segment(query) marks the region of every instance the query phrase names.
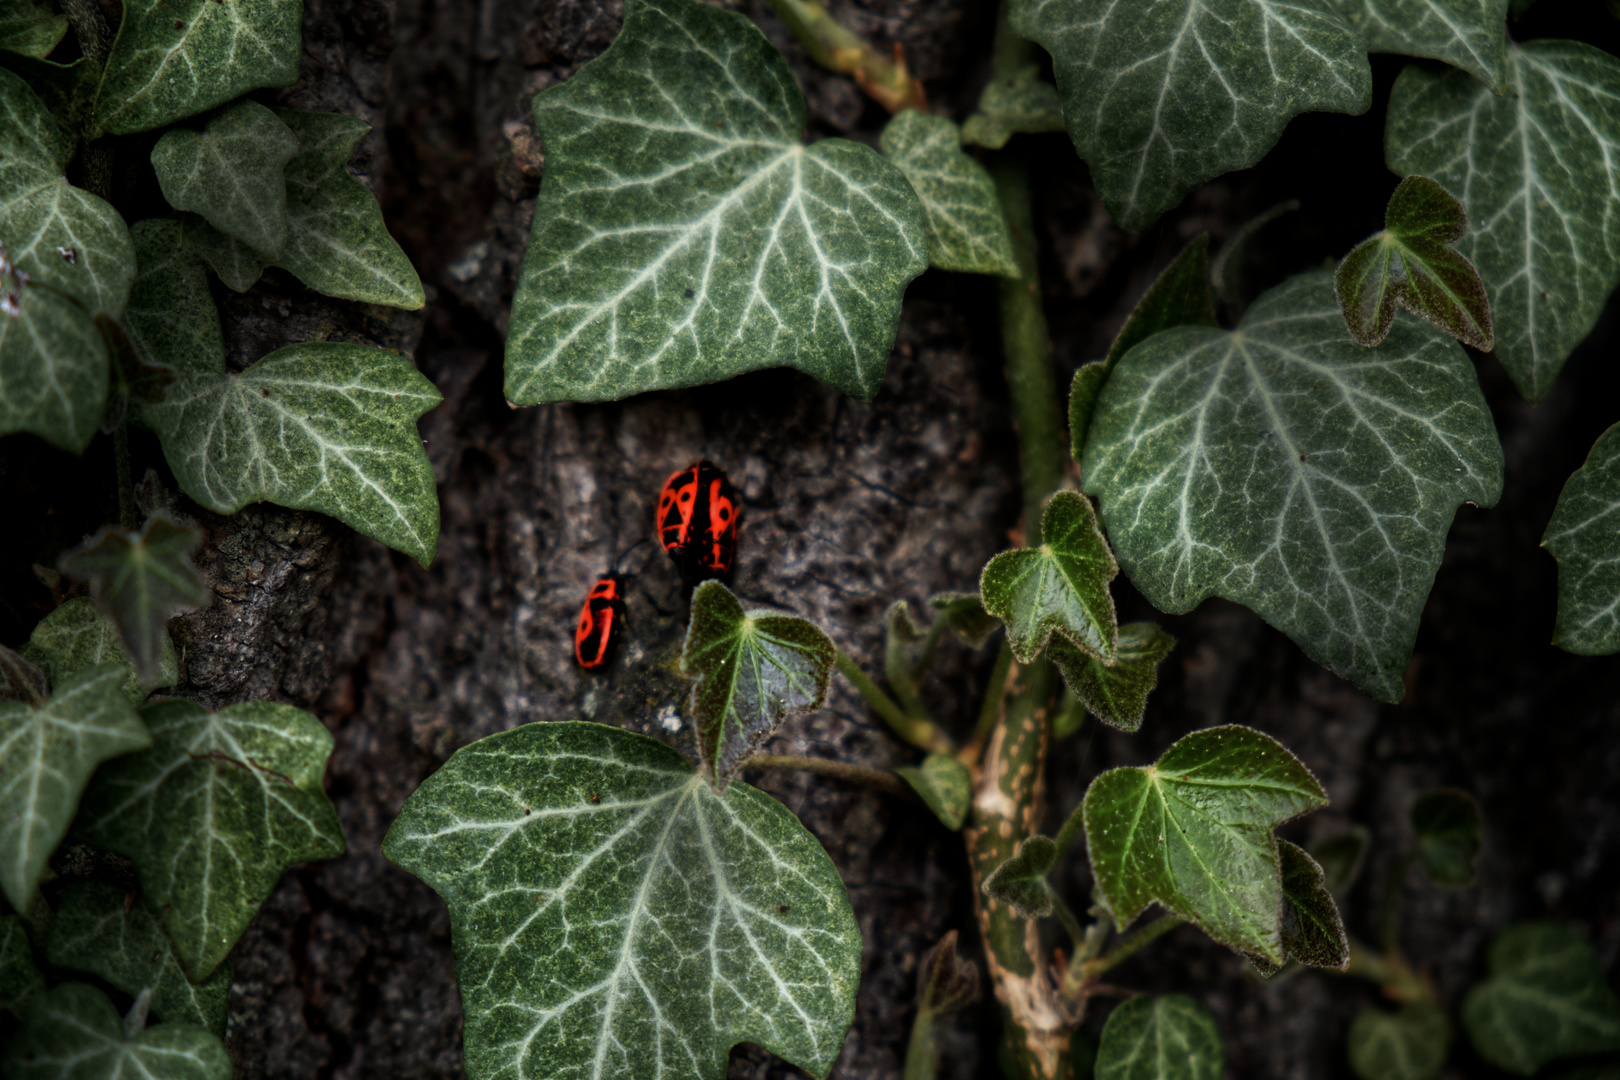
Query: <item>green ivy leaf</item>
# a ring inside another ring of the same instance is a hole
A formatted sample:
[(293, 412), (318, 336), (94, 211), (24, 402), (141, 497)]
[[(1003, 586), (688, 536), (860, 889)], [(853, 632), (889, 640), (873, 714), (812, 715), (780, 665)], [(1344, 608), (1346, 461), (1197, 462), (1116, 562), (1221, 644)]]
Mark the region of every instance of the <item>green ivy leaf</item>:
[(88, 313), (79, 304), (48, 289), (26, 284), (9, 297), (6, 293), (5, 255), (0, 249), (0, 435), (28, 431), (67, 451), (81, 454), (97, 432), (108, 399), (110, 360), (105, 342)]
[(1013, 855), (985, 877), (980, 888), (987, 897), (1010, 904), (1022, 918), (1030, 919), (1050, 916), (1055, 908), (1047, 877), (1057, 862), (1061, 853), (1053, 839), (1040, 835), (1033, 835), (1018, 842)]
[(1371, 1008), (1363, 1009), (1352, 1022), (1347, 1038), (1350, 1066), (1362, 1080), (1430, 1080), (1440, 1074), (1450, 1042), (1449, 1027), (1443, 1014), (1434, 1006), (1421, 1002), (1410, 1002), (1394, 1012)]
[(695, 680), (689, 706), (696, 727), (703, 768), (717, 792), (723, 791), (744, 764), (790, 715), (819, 709), (825, 701), (837, 652), (827, 635), (807, 619), (764, 611), (746, 612), (735, 597), (721, 582), (709, 581), (699, 585), (692, 595), (690, 623), (680, 659), (682, 676)]
[(116, 666), (123, 674), (122, 691), (134, 705), (140, 703), (155, 688), (174, 685), (178, 680), (177, 656), (166, 627), (162, 633), (159, 655), (159, 673), (153, 682), (144, 682), (136, 671), (119, 635), (116, 624), (99, 610), (89, 597), (77, 597), (64, 602), (37, 624), (23, 650), (23, 656), (39, 667), (51, 685), (60, 685), (81, 672), (106, 665)]
[(1493, 1065), (1527, 1077), (1547, 1063), (1565, 1057), (1620, 1051), (1620, 1000), (1606, 983), (1593, 949), (1580, 935), (1554, 923), (1529, 923), (1510, 927), (1493, 941), (1486, 960), (1490, 978), (1469, 990), (1462, 1007), (1462, 1021), (1479, 1055)]
[(1541, 543), (1558, 561), (1558, 612), (1552, 643), (1580, 655), (1602, 655), (1620, 651), (1620, 559), (1615, 558), (1620, 549), (1620, 423), (1600, 435), (1582, 467), (1573, 473), (1565, 485)]
[[(182, 223), (172, 219), (149, 219), (137, 222), (132, 230), (141, 271), (132, 291), (123, 327), (139, 359), (146, 363), (163, 365), (177, 372), (215, 370), (223, 365), (224, 339), (217, 308), (210, 293), (205, 272), (185, 243)], [(166, 401), (175, 388), (171, 382), (164, 395)]]
[(1336, 7), (1364, 37), (1369, 51), (1437, 59), (1464, 70), (1500, 94), (1506, 81), (1505, 23), (1509, 0), (1332, 0)]
[(1466, 233), (1468, 221), (1461, 203), (1442, 187), (1425, 176), (1409, 176), (1398, 185), (1386, 208), (1386, 229), (1358, 245), (1340, 264), (1335, 275), (1335, 290), (1351, 336), (1364, 346), (1376, 346), (1384, 340), (1393, 322), (1396, 303), (1468, 345), (1488, 352), (1494, 345), (1490, 308), (1484, 285), (1471, 262), (1450, 246)]
[(162, 514), (155, 514), (146, 521), (140, 533), (126, 533), (114, 526), (103, 527), (92, 539), (62, 557), (58, 567), (69, 576), (89, 580), (96, 604), (114, 620), (136, 675), (145, 683), (157, 683), (163, 676), (162, 659), (163, 645), (169, 641), (165, 625), (176, 615), (206, 606), (213, 596), (191, 559), (203, 540), (200, 529), (179, 524)]
[(334, 810), (320, 783), (333, 742), (318, 719), (290, 706), (267, 702), (239, 703), (213, 714), (189, 701), (169, 700), (146, 706), (141, 714), (152, 734), (152, 747), (102, 768), (87, 794), (75, 828), (76, 836), (134, 860), (144, 896), (163, 913), (164, 925), (188, 978), (202, 982), (226, 955), (289, 864), (343, 854), (346, 844)]
[(98, 104), (100, 127), (113, 134), (128, 134), (152, 129), (214, 107), (256, 88), (289, 86), (297, 79), (302, 51), (302, 0), (163, 0), (126, 4), (123, 22), (108, 58)]
[(947, 270), (1019, 277), (1011, 239), (992, 178), (982, 165), (961, 150), (961, 131), (951, 120), (909, 108), (895, 115), (884, 128), (879, 144), (883, 154), (902, 170), (921, 202), (925, 216), (930, 265)]
[(34, 963), (32, 947), (25, 924), (21, 918), (15, 915), (0, 916), (0, 1011), (20, 1012), (22, 1007), (46, 988), (45, 979)]
[(231, 964), (223, 963), (201, 984), (192, 984), (181, 967), (159, 916), (143, 898), (129, 896), (123, 889), (103, 881), (82, 881), (69, 886), (54, 914), (46, 942), (47, 958), (54, 967), (93, 974), (133, 998), (150, 989), (150, 1008), (160, 1020), (196, 1025), (224, 1038), (231, 978)]
[(1217, 326), (1215, 304), (1209, 281), (1208, 234), (1204, 232), (1192, 240), (1158, 276), (1129, 315), (1104, 359), (1084, 365), (1075, 373), (1069, 403), (1071, 450), (1076, 463), (1080, 461), (1098, 395), (1118, 362), (1131, 348), (1162, 330), (1183, 326)]
[(721, 1080), (732, 1045), (752, 1041), (817, 1077), (828, 1076), (853, 1018), (862, 942), (843, 884), (822, 846), (785, 807), (740, 781), (718, 796), (679, 754), (650, 738), (593, 723), (528, 724), (462, 747), (408, 799), (384, 841), (384, 854), (446, 897), (466, 1023), (467, 1075), (527, 1080), (569, 1074), (672, 1080)]
[(906, 284), (927, 267), (927, 240), (922, 209), (901, 171), (868, 148), (839, 138), (803, 146), (804, 100), (785, 61), (747, 17), (690, 0), (628, 0), (622, 32), (610, 48), (565, 82), (535, 97), (534, 117), (546, 146), (546, 173), (514, 303), (506, 359), (506, 395), (514, 404), (615, 399), (648, 390), (714, 382), (763, 367), (792, 366), (859, 398), (871, 398), (882, 380)]
[(184, 128), (171, 129), (158, 140), (150, 155), (163, 195), (174, 209), (197, 212), (218, 230), (262, 251), (278, 252), (287, 237), (285, 166), (299, 149), (299, 139), (270, 109), (249, 99), (232, 103), (209, 120), (203, 132)]
[(26, 912), (51, 854), (67, 832), (88, 780), (101, 762), (152, 745), (148, 732), (122, 692), (123, 672), (113, 665), (81, 673), (58, 684), (50, 698), (39, 707), (20, 702), (0, 702), (0, 866), (0, 887), (14, 910)]
[(1410, 811), (1410, 820), (1417, 838), (1416, 852), (1419, 865), (1433, 884), (1446, 888), (1458, 888), (1470, 885), (1475, 881), (1477, 860), (1481, 845), (1482, 819), (1477, 803), (1469, 793), (1453, 789), (1438, 789), (1424, 794), (1417, 799)]
[(987, 612), (978, 593), (963, 593), (947, 592), (934, 595), (928, 601), (930, 607), (936, 611), (950, 629), (966, 644), (975, 650), (982, 648), (992, 633), (1002, 626), (1001, 620)]
[(4, 66), (20, 76), (53, 116), (67, 140), (69, 158), (84, 140), (93, 136), (95, 97), (100, 85), (102, 68), (90, 57), (80, 57), (68, 65), (18, 56), (5, 59)]
[(1224, 1052), (1218, 1029), (1208, 1010), (1188, 996), (1176, 995), (1141, 995), (1125, 1001), (1113, 1011), (1104, 1027), (1094, 1066), (1096, 1080), (1219, 1080), (1223, 1073)]
[(1043, 511), (1041, 527), (1042, 547), (1004, 552), (991, 559), (981, 575), (980, 591), (986, 611), (1004, 621), (1013, 655), (1021, 663), (1032, 663), (1056, 634), (1084, 653), (1110, 662), (1116, 653), (1117, 617), (1108, 585), (1118, 573), (1118, 566), (1104, 538), (1089, 500), (1078, 492), (1061, 491), (1052, 496)]
[(1349, 961), (1349, 945), (1341, 914), (1328, 888), (1323, 868), (1303, 849), (1286, 840), (1278, 839), (1277, 846), (1280, 862), (1283, 899), (1281, 932), (1284, 950), (1288, 956), (1312, 967), (1345, 970)]
[(1138, 731), (1144, 719), (1146, 700), (1156, 686), (1158, 665), (1175, 648), (1176, 640), (1156, 624), (1143, 622), (1120, 626), (1114, 661), (1108, 663), (1088, 655), (1058, 636), (1048, 643), (1047, 656), (1059, 669), (1069, 690), (1083, 703), (1087, 711), (1109, 725), (1130, 732)]
[(28, 659), (0, 644), (0, 701), (20, 702), (37, 706), (49, 696), (49, 681), (44, 672)]
[(1325, 879), (1324, 884), (1330, 893), (1336, 896), (1343, 896), (1359, 877), (1370, 842), (1370, 836), (1366, 827), (1356, 826), (1347, 831), (1326, 836), (1312, 843), (1307, 851), (1323, 870)]
[(907, 783), (948, 829), (955, 831), (961, 828), (971, 807), (972, 793), (972, 779), (965, 766), (949, 753), (935, 753), (927, 756), (919, 766), (904, 766), (893, 769), (894, 773)]
[(11, 1080), (120, 1080), (124, 1078), (161, 1078), (165, 1080), (231, 1080), (230, 1058), (220, 1040), (203, 1029), (189, 1024), (168, 1023), (129, 1033), (104, 993), (83, 983), (67, 983), (35, 998), (25, 1010), (20, 1031), (8, 1042), (0, 1059), (0, 1070)]
[(1582, 43), (1546, 40), (1508, 46), (1508, 91), (1500, 95), (1462, 71), (1441, 72), (1410, 64), (1396, 81), (1389, 106), (1385, 140), (1386, 162), (1399, 175), (1422, 173), (1462, 196), (1473, 228), (1457, 242), (1457, 249), (1476, 266), (1487, 288), (1496, 334), (1496, 354), (1521, 392), (1534, 403), (1544, 397), (1569, 354), (1591, 329), (1620, 277), (1620, 220), (1607, 211), (1620, 192), (1620, 60)]
[(1314, 110), (1361, 113), (1371, 106), (1371, 74), (1363, 41), (1326, 0), (1178, 0), (1149, 4), (1088, 0), (1013, 0), (1009, 13), (1012, 30), (1050, 51), (1067, 129), (1113, 219), (1126, 230), (1145, 229), (1196, 186), (1221, 173), (1254, 165), (1274, 145), (1288, 121), (1298, 113)]
[(1132, 922), (1149, 903), (1156, 902), (1174, 914), (1198, 925), (1213, 939), (1241, 953), (1283, 964), (1281, 868), (1272, 829), (1282, 822), (1327, 804), (1326, 795), (1308, 769), (1276, 741), (1252, 729), (1233, 725), (1197, 731), (1173, 744), (1153, 766), (1111, 769), (1092, 782), (1083, 801), (1089, 855), (1102, 901), (1121, 930)]
[(1057, 89), (1043, 79), (1038, 66), (1029, 64), (1005, 77), (992, 79), (981, 92), (976, 111), (966, 119), (962, 127), (962, 141), (995, 149), (1001, 149), (1013, 134), (1024, 133), (1034, 134), (1061, 131), (1064, 127)]
[(1504, 459), (1471, 363), (1461, 348), (1437, 330), (1413, 319), (1399, 318), (1382, 347), (1365, 351), (1346, 335), (1327, 271), (1294, 277), (1256, 300), (1234, 332), (1188, 327), (1165, 331), (1131, 350), (1107, 382), (1093, 418), (1082, 467), (1089, 490), (1099, 495), (1110, 538), (1131, 580), (1158, 609), (1184, 613), (1213, 593), (1246, 605), (1297, 642), (1308, 655), (1379, 699), (1395, 702), (1455, 508), (1465, 500), (1490, 507), (1500, 493)]
[(33, 0), (0, 0), (0, 49), (42, 60), (53, 51), (68, 30), (68, 19), (63, 15), (53, 14), (49, 2), (36, 6)]
[(266, 267), (270, 265), (270, 259), (243, 242), (234, 239), (221, 232), (196, 215), (188, 214), (181, 217), (182, 242), (188, 250), (205, 260), (224, 284), (236, 292), (245, 292), (260, 279)]

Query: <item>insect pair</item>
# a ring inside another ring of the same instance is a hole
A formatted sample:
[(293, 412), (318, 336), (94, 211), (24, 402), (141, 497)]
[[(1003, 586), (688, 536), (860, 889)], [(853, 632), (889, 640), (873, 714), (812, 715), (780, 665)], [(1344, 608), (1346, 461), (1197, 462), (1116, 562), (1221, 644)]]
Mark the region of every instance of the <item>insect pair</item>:
[[(660, 543), (688, 585), (725, 576), (732, 568), (741, 506), (726, 475), (705, 459), (672, 474), (662, 487), (655, 516), (655, 529)], [(600, 667), (607, 662), (624, 618), (623, 576), (616, 572), (601, 576), (588, 592), (575, 628), (574, 649), (577, 662), (588, 670)]]

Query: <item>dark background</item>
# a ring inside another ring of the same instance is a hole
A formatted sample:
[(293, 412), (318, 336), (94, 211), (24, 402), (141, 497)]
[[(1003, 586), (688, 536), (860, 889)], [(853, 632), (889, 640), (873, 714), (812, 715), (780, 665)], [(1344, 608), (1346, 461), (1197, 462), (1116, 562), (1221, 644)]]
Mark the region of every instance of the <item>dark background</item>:
[[(629, 645), (607, 675), (585, 675), (570, 660), (570, 626), (589, 582), (645, 535), (662, 478), (701, 455), (727, 469), (746, 503), (735, 588), (814, 618), (871, 671), (880, 669), (879, 618), (890, 601), (967, 588), (1019, 524), (1015, 459), (990, 279), (930, 272), (912, 284), (888, 376), (873, 403), (856, 402), (794, 372), (767, 371), (696, 391), (652, 394), (617, 404), (509, 409), (501, 395), (502, 333), (544, 163), (527, 102), (610, 44), (622, 16), (616, 0), (307, 0), (301, 81), (262, 100), (362, 116), (374, 129), (351, 168), (379, 194), (389, 223), (427, 283), (428, 305), (416, 314), (326, 301), (276, 271), (245, 297), (216, 287), (237, 369), (286, 342), (322, 338), (383, 344), (409, 354), (447, 399), (420, 424), (440, 487), (444, 533), (430, 571), (322, 517), (263, 505), (223, 519), (176, 495), (154, 440), (135, 432), (136, 474), (155, 469), (147, 494), (207, 529), (201, 561), (217, 599), (172, 625), (184, 662), (179, 693), (213, 706), (266, 696), (313, 710), (337, 738), (327, 782), (350, 842), (347, 857), (290, 870), (236, 950), (228, 1044), (243, 1079), (459, 1076), (461, 1023), (444, 902), (380, 856), (379, 842), (405, 797), (460, 744), (527, 721), (587, 716), (671, 738), (654, 717), (683, 699), (666, 666), (685, 624), (678, 582), (652, 544), (630, 551)], [(1189, 729), (1240, 721), (1277, 736), (1319, 774), (1333, 805), (1284, 831), (1302, 842), (1358, 822), (1373, 831), (1372, 857), (1344, 910), (1353, 934), (1376, 940), (1376, 907), (1417, 794), (1442, 784), (1473, 792), (1488, 822), (1478, 884), (1453, 893), (1406, 881), (1401, 942), (1451, 1008), (1481, 971), (1488, 938), (1514, 919), (1559, 918), (1591, 937), (1612, 980), (1620, 950), (1620, 662), (1571, 656), (1551, 647), (1556, 565), (1537, 545), (1564, 480), (1619, 412), (1614, 304), (1543, 403), (1527, 407), (1491, 357), (1475, 357), (1507, 456), (1507, 493), (1493, 510), (1461, 509), (1422, 623), (1403, 705), (1381, 706), (1311, 662), (1245, 608), (1211, 600), (1186, 617), (1158, 617), (1122, 576), (1115, 586), (1122, 620), (1157, 616), (1179, 640), (1137, 736), (1088, 727), (1053, 754), (1048, 822), (1060, 821), (1101, 768), (1147, 762)], [(1263, 229), (1245, 250), (1228, 318), (1286, 275), (1332, 262), (1377, 227), (1396, 178), (1382, 167), (1382, 110), (1404, 58), (1374, 56), (1375, 107), (1362, 117), (1315, 114), (1296, 119), (1260, 167), (1216, 179), (1142, 235), (1113, 227), (1064, 135), (1016, 138), (1034, 176), (1043, 286), (1060, 378), (1100, 355), (1151, 277), (1200, 230), (1218, 247), (1250, 218), (1289, 198), (1303, 206)], [(917, 807), (826, 780), (786, 774), (757, 779), (801, 815), (843, 871), (867, 944), (857, 1017), (835, 1077), (898, 1078), (911, 1017), (916, 955), (952, 927), (977, 950), (962, 844)], [(1192, 993), (1218, 1016), (1231, 1077), (1345, 1077), (1345, 1029), (1376, 989), (1311, 971), (1261, 983), (1238, 959), (1184, 927), (1109, 976), (1131, 988)], [(13, 518), (36, 524), (0, 532), (0, 642), (15, 647), (59, 598), (30, 572), (117, 515), (110, 444), (103, 437), (79, 460), (16, 435), (0, 442), (0, 485)], [(884, 48), (899, 41), (937, 110), (965, 118), (986, 76), (993, 7), (977, 0), (867, 0), (833, 4), (834, 14)], [(840, 682), (828, 709), (790, 724), (774, 747), (887, 767), (915, 760)], [(840, 134), (874, 144), (886, 116), (843, 79), (811, 68), (761, 0), (747, 9), (790, 59), (807, 93), (811, 138)], [(1521, 39), (1573, 35), (1620, 55), (1620, 27), (1601, 2), (1542, 1), (1512, 32)], [(991, 658), (950, 644), (924, 693), (949, 724), (964, 730), (977, 707)], [(950, 1076), (994, 1076), (995, 1009), (986, 1004), (960, 1018), (946, 1056)], [(114, 198), (130, 221), (167, 211), (148, 174), (128, 172)], [(734, 1055), (733, 1077), (800, 1075), (746, 1047)], [(1493, 1076), (1460, 1038), (1447, 1075)], [(1073, 900), (1090, 890), (1084, 857), (1072, 853), (1062, 872)], [(142, 162), (149, 145), (120, 139), (123, 157)]]

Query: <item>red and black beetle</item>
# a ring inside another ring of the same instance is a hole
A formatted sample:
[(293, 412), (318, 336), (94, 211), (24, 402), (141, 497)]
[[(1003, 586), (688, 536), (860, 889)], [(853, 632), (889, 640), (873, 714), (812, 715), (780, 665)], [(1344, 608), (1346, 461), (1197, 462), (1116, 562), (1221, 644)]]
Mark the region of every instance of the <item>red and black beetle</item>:
[(596, 581), (588, 593), (581, 610), (574, 634), (574, 651), (577, 662), (586, 669), (595, 669), (606, 662), (615, 643), (616, 630), (623, 624), (624, 607), (621, 579), (618, 575), (605, 575)]
[(722, 471), (710, 462), (703, 460), (675, 473), (665, 482), (659, 500), (655, 523), (660, 543), (688, 583), (722, 577), (731, 571), (734, 556), (740, 507), (735, 491)]

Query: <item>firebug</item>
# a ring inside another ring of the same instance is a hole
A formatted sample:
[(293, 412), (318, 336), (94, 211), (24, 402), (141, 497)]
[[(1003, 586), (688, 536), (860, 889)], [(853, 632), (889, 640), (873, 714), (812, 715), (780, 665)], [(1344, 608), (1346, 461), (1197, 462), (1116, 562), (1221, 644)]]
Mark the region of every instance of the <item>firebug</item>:
[(655, 523), (660, 542), (688, 584), (723, 576), (732, 569), (741, 506), (735, 491), (723, 472), (705, 459), (675, 473), (665, 482), (659, 500)]
[(597, 669), (606, 662), (616, 641), (615, 634), (623, 622), (624, 607), (621, 579), (618, 575), (604, 575), (593, 584), (583, 604), (574, 634), (574, 649), (576, 660), (585, 669)]

